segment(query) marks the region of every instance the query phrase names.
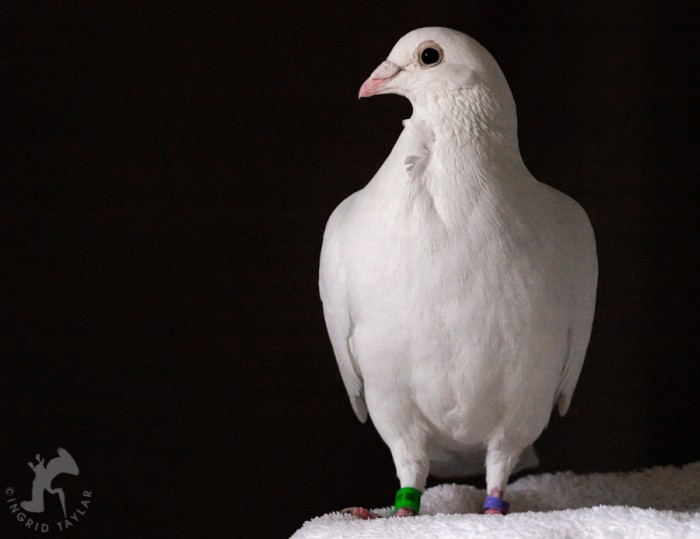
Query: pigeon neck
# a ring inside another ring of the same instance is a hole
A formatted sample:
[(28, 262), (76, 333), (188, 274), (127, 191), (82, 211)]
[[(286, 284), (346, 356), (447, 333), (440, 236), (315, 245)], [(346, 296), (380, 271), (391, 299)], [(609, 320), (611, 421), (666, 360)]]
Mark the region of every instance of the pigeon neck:
[(432, 130), (434, 143), (433, 150), (437, 157), (448, 162), (458, 160), (469, 167), (492, 172), (502, 169), (512, 170), (522, 164), (518, 147), (515, 105), (510, 92), (494, 100), (492, 93), (480, 88), (450, 91), (415, 102), (413, 117), (422, 121)]

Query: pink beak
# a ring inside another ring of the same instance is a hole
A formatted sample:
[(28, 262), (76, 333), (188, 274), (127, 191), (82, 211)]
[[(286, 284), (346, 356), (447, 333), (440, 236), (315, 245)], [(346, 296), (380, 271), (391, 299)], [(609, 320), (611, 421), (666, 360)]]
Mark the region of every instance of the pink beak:
[(359, 92), (359, 98), (368, 97), (389, 92), (393, 89), (388, 86), (388, 82), (397, 76), (401, 70), (396, 64), (390, 61), (386, 60), (375, 69), (369, 77), (362, 85)]

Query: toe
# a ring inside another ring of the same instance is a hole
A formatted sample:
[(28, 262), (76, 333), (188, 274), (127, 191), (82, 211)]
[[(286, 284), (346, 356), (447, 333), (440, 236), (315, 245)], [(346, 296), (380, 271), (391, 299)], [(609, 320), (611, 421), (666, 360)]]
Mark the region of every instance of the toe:
[(382, 516), (374, 512), (362, 507), (350, 507), (340, 511), (343, 513), (350, 514), (355, 517), (365, 520), (383, 518)]

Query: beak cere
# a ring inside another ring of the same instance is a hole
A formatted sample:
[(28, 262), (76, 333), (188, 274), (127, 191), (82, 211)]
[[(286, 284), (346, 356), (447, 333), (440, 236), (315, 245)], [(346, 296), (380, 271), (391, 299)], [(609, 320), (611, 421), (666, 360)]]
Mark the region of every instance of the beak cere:
[(393, 89), (388, 86), (388, 82), (398, 75), (400, 71), (400, 67), (391, 61), (386, 60), (379, 65), (362, 85), (359, 92), (359, 98), (368, 97), (389, 92)]

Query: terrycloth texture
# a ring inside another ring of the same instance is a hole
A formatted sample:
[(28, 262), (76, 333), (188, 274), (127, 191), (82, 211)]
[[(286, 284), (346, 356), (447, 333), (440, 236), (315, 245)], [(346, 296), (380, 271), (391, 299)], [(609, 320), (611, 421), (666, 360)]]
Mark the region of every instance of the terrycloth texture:
[[(422, 497), (421, 516), (363, 521), (341, 513), (331, 513), (307, 522), (293, 535), (292, 539), (393, 538), (433, 538), (437, 539), (497, 537), (502, 538), (551, 538), (555, 539), (602, 538), (700, 538), (700, 461), (683, 467), (656, 467), (635, 472), (579, 475), (570, 472), (527, 476), (508, 486), (507, 497), (511, 504), (511, 513), (506, 517), (479, 515), (486, 492), (469, 486), (445, 484), (428, 489)], [(375, 511), (389, 516), (391, 508), (386, 508)]]

